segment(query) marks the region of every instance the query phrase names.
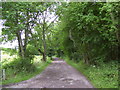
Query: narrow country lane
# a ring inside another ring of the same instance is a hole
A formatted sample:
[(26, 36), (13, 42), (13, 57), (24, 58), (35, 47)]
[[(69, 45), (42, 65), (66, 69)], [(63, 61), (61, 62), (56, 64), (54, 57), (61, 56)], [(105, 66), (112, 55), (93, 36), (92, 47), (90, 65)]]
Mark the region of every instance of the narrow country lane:
[(22, 82), (7, 86), (4, 88), (93, 88), (93, 87), (87, 79), (75, 69), (66, 63), (65, 61), (61, 60), (55, 60), (57, 61), (53, 61), (51, 65), (50, 65), (40, 74), (28, 80), (24, 81), (22, 81)]

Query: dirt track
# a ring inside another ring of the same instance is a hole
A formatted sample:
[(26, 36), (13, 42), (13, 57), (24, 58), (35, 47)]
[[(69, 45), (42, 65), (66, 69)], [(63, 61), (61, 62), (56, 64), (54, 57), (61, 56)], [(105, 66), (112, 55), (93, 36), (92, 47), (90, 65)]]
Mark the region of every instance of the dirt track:
[(13, 85), (7, 86), (4, 88), (93, 88), (93, 87), (87, 79), (79, 72), (75, 69), (69, 65), (64, 61), (63, 60), (59, 60), (57, 61), (53, 61), (51, 65), (50, 65), (40, 74), (28, 80), (20, 82), (21, 83), (17, 83)]

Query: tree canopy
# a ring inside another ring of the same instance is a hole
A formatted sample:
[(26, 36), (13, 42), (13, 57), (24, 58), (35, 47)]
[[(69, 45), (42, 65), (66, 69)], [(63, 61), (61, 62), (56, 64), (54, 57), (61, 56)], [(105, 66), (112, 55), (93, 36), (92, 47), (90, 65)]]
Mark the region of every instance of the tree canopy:
[(24, 58), (33, 56), (33, 58), (35, 54), (39, 55), (38, 54), (43, 56), (43, 61), (46, 61), (46, 57), (56, 55), (60, 57), (62, 56), (66, 56), (70, 58), (70, 60), (74, 60), (74, 61), (78, 62), (83, 59), (86, 64), (90, 64), (94, 63), (95, 64), (100, 61), (103, 61), (118, 60), (118, 50), (120, 47), (119, 42), (120, 44), (120, 32), (119, 27), (120, 27), (118, 23), (119, 15), (118, 13), (120, 5), (119, 3), (101, 2), (97, 3), (93, 2), (78, 2), (80, 3), (71, 2), (67, 3), (63, 2), (56, 3), (58, 2), (3, 2), (2, 5), (2, 20), (5, 20), (4, 26), (6, 27), (2, 29), (3, 42), (4, 41), (11, 41), (18, 40), (19, 52), (19, 56), (24, 59)]

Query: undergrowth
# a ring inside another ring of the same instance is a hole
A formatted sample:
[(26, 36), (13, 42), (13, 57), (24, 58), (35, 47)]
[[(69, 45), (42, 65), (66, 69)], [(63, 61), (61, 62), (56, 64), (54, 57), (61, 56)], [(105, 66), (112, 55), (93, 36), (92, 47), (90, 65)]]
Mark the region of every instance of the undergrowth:
[(99, 66), (91, 65), (87, 65), (83, 63), (83, 61), (78, 62), (80, 63), (76, 63), (73, 61), (69, 61), (71, 60), (66, 59), (67, 63), (74, 67), (75, 68), (88, 78), (88, 80), (90, 80), (94, 87), (97, 88), (118, 88), (118, 63), (116, 62), (110, 61), (112, 62), (106, 63), (99, 63)]
[[(24, 64), (27, 64), (25, 63), (20, 62), (20, 60), (18, 59), (14, 61), (13, 59), (13, 61), (9, 63), (4, 65), (3, 69), (5, 69), (5, 72), (6, 76), (5, 80), (2, 80), (2, 85), (4, 85), (14, 83), (20, 82), (26, 80), (27, 80), (40, 73), (48, 66), (51, 62), (49, 58), (48, 59), (46, 62), (43, 62), (39, 59), (41, 58), (35, 58), (34, 62), (33, 62), (30, 64), (32, 65), (27, 67), (27, 65), (25, 69)], [(15, 67), (13, 66), (11, 65), (15, 65)], [(20, 69), (17, 69), (18, 68)], [(26, 70), (27, 69), (29, 70)]]

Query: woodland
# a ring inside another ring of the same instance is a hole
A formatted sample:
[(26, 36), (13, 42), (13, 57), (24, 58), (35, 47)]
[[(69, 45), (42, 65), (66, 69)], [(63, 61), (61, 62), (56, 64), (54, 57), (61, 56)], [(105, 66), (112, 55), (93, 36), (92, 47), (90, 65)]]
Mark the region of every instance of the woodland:
[[(8, 79), (2, 81), (4, 85), (10, 83), (9, 78), (22, 72), (29, 73), (38, 73), (37, 68), (34, 63), (34, 59), (37, 55), (41, 57), (37, 60), (43, 62), (39, 65), (43, 64), (44, 68), (52, 62), (52, 57), (58, 57), (64, 59), (67, 63), (71, 65), (84, 74), (92, 82), (95, 87), (100, 88), (118, 88), (118, 63), (120, 52), (119, 53), (120, 47), (120, 32), (119, 15), (118, 11), (120, 11), (120, 3), (118, 2), (112, 3), (114, 2), (2, 2), (2, 18), (1, 18), (4, 23), (3, 25), (1, 38), (1, 42), (5, 43), (6, 42), (11, 42), (17, 40), (18, 44), (15, 48), (1, 48), (2, 52), (3, 51), (11, 56), (16, 55), (16, 56), (13, 60), (9, 61), (9, 59), (3, 60), (1, 61), (2, 69), (8, 70), (8, 74), (11, 70), (11, 76), (8, 76)], [(17, 82), (19, 81), (14, 81)]]

